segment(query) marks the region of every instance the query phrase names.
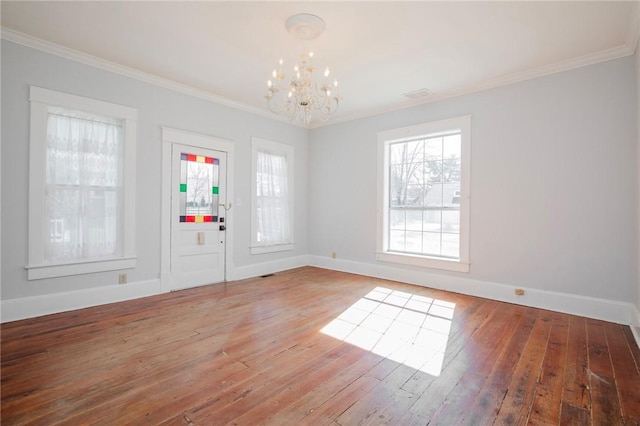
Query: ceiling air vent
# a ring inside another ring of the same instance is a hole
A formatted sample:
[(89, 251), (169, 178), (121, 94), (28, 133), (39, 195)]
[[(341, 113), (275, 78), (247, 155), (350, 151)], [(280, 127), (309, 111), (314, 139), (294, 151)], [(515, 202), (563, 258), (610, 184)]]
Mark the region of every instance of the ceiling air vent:
[(434, 93), (425, 88), (424, 88), (409, 92), (405, 93), (402, 95), (411, 99), (417, 99), (429, 96), (433, 94)]

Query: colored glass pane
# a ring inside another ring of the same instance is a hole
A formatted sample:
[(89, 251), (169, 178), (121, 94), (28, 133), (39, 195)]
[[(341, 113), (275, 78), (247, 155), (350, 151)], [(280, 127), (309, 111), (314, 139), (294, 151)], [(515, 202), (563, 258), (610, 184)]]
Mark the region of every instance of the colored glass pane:
[[(182, 153), (180, 165), (180, 187), (179, 210), (181, 222), (191, 222), (196, 223), (213, 222), (217, 221), (218, 207), (218, 197), (219, 163), (217, 159), (200, 155), (186, 153)], [(209, 189), (210, 188), (215, 188), (215, 192)]]

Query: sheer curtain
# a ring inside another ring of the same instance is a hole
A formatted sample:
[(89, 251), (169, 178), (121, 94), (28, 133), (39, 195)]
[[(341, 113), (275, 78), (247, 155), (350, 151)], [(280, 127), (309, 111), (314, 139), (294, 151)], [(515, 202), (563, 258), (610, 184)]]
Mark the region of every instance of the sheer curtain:
[(291, 243), (290, 214), (289, 205), (287, 160), (286, 156), (273, 154), (259, 151), (257, 156), (257, 242), (263, 246), (269, 246)]
[(118, 254), (119, 250), (121, 213), (122, 209), (123, 153), (123, 126), (121, 121), (77, 112), (51, 108), (47, 120), (46, 183), (44, 225), (50, 231), (44, 235), (45, 259), (49, 261), (66, 261), (108, 257)]

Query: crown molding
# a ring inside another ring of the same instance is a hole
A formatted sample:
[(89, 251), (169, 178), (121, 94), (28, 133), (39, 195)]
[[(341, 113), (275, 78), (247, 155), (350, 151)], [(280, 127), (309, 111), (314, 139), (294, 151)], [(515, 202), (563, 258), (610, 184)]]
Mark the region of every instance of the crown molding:
[(456, 97), (481, 91), (550, 75), (620, 58), (633, 55), (635, 50), (628, 43), (599, 52), (574, 58), (568, 60), (522, 72), (510, 74), (491, 79), (475, 84), (434, 94), (415, 100), (399, 103), (389, 107), (384, 107), (362, 113), (353, 114), (346, 116), (333, 118), (330, 122), (312, 123), (311, 128), (317, 128), (351, 121), (385, 113), (397, 111), (446, 99)]
[(630, 32), (624, 45), (530, 70), (486, 80), (480, 83), (430, 95), (426, 97), (366, 111), (333, 118), (328, 122), (315, 122), (307, 126), (291, 121), (287, 118), (259, 108), (225, 98), (210, 92), (195, 88), (189, 85), (177, 82), (71, 49), (16, 31), (1, 27), (0, 38), (31, 48), (77, 62), (125, 76), (154, 85), (267, 118), (289, 124), (293, 126), (311, 129), (329, 126), (421, 105), (519, 82), (574, 69), (631, 55), (635, 53), (640, 35), (640, 3), (635, 1)]
[(222, 97), (216, 94), (181, 83), (135, 69), (69, 48), (10, 29), (1, 27), (0, 38), (53, 55), (131, 78), (180, 93), (192, 96), (232, 108), (290, 124), (295, 126), (297, 124), (291, 122), (285, 117), (275, 115), (268, 111)]

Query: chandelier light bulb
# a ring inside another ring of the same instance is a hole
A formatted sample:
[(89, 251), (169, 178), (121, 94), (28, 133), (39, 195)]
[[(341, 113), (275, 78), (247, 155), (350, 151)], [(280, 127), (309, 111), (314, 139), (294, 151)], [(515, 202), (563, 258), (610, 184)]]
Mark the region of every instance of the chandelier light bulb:
[(329, 67), (326, 67), (324, 74), (325, 77), (328, 77), (330, 73), (330, 71)]

